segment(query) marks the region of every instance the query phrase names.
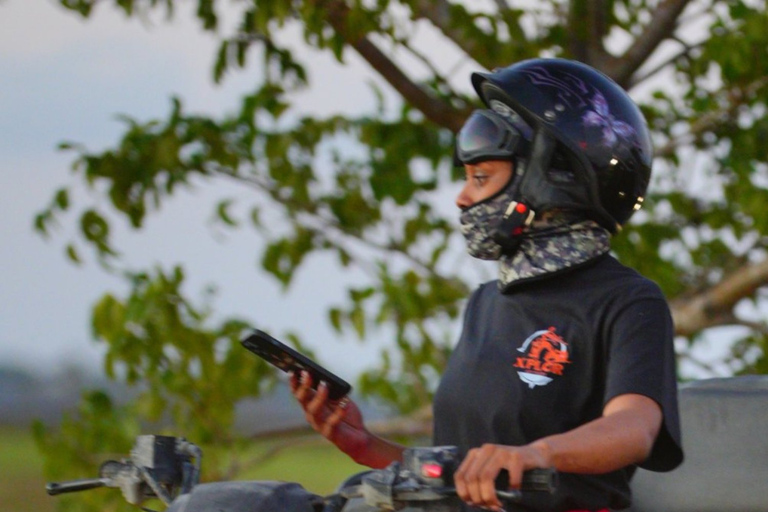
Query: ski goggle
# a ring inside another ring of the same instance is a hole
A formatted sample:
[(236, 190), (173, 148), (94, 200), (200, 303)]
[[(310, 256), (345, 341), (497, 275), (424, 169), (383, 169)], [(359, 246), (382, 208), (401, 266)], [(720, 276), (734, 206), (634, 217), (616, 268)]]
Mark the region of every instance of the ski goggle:
[(475, 110), (467, 120), (457, 135), (454, 156), (454, 165), (459, 166), (490, 160), (511, 160), (526, 142), (524, 135), (530, 133), (531, 129), (520, 118), (517, 124), (512, 120), (492, 110)]

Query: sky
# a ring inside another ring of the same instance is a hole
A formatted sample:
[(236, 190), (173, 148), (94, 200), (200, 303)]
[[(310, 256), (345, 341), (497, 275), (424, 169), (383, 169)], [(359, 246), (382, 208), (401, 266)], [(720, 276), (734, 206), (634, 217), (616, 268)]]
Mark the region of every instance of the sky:
[[(140, 121), (165, 118), (170, 110), (170, 97), (179, 96), (188, 110), (216, 116), (237, 109), (239, 98), (259, 81), (255, 67), (231, 74), (221, 85), (214, 84), (210, 74), (217, 46), (214, 36), (199, 30), (189, 9), (179, 9), (171, 24), (159, 19), (149, 24), (126, 18), (105, 1), (87, 21), (48, 0), (0, 0), (0, 147), (0, 322), (0, 363), (51, 372), (72, 364), (99, 371), (104, 348), (91, 339), (89, 322), (92, 305), (106, 292), (124, 296), (128, 285), (101, 269), (86, 251), (83, 266), (72, 265), (64, 255), (64, 247), (74, 232), (75, 216), (66, 217), (48, 240), (33, 230), (33, 216), (48, 204), (57, 188), (71, 187), (76, 205), (94, 200), (70, 170), (75, 154), (56, 149), (63, 140), (80, 143), (93, 152), (113, 146), (125, 127), (116, 117), (124, 113)], [(193, 299), (200, 298), (208, 284), (216, 284), (218, 292), (214, 304), (220, 315), (243, 317), (274, 333), (296, 330), (314, 348), (322, 362), (333, 369), (348, 368), (349, 362), (373, 364), (377, 350), (331, 333), (326, 317), (327, 306), (344, 302), (344, 282), (353, 282), (356, 273), (329, 273), (324, 257), (314, 258), (302, 269), (286, 295), (274, 279), (257, 270), (260, 242), (254, 233), (242, 229), (230, 234), (211, 226), (212, 208), (218, 198), (242, 195), (243, 191), (217, 184), (201, 186), (172, 198), (139, 232), (130, 231), (121, 219), (113, 220), (115, 243), (129, 267), (139, 269), (183, 263), (187, 273), (186, 291)], [(323, 53), (309, 59), (313, 89), (297, 101), (297, 109), (305, 113), (328, 114), (373, 109), (376, 99), (366, 83), (376, 75), (352, 54), (349, 67), (341, 68)]]

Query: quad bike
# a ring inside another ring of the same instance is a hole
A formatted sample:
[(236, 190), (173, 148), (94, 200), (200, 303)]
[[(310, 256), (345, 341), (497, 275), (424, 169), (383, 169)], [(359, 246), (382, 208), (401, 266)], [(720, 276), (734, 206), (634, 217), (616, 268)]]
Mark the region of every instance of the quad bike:
[[(154, 436), (140, 436), (127, 461), (109, 461), (103, 464), (96, 479), (48, 484), (48, 493), (58, 494), (107, 486), (120, 488), (127, 502), (138, 505), (150, 497), (157, 497), (168, 506), (167, 512), (340, 512), (367, 512), (381, 510), (405, 510), (417, 512), (445, 512), (456, 510), (457, 500), (450, 476), (457, 463), (455, 449), (450, 447), (407, 449), (403, 461), (387, 468), (354, 475), (341, 484), (334, 494), (324, 497), (311, 494), (298, 484), (279, 482), (219, 482), (199, 484), (201, 453), (197, 447), (181, 438)], [(632, 481), (633, 502), (629, 512), (768, 512), (768, 376), (746, 376), (696, 381), (680, 386), (679, 400), (685, 462), (671, 473), (656, 473), (638, 469)], [(554, 473), (534, 474), (528, 477), (522, 492), (534, 489), (552, 492), (558, 476)], [(521, 494), (512, 491), (505, 499), (516, 500)]]
[[(202, 452), (197, 446), (182, 438), (165, 436), (146, 435), (138, 437), (128, 459), (106, 461), (100, 466), (98, 478), (49, 483), (46, 489), (50, 495), (81, 491), (103, 487), (119, 488), (128, 503), (139, 506), (148, 499), (157, 498), (167, 506), (166, 512), (352, 512), (405, 509), (422, 512), (447, 512), (459, 510), (460, 502), (452, 485), (452, 475), (459, 462), (458, 449), (449, 446), (406, 449), (402, 462), (395, 462), (385, 469), (368, 471), (354, 475), (343, 482), (335, 493), (328, 496), (314, 495), (296, 483), (269, 481), (240, 481), (199, 483)], [(498, 490), (500, 500), (518, 501), (524, 492), (554, 492), (557, 484), (557, 473), (550, 470), (534, 470), (525, 473), (521, 490)]]

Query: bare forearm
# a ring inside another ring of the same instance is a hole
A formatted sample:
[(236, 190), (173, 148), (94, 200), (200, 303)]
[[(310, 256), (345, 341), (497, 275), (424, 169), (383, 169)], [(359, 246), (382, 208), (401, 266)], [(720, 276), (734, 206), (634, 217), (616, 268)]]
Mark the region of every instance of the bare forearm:
[(376, 469), (384, 468), (394, 461), (398, 461), (402, 460), (402, 454), (405, 447), (399, 444), (374, 435), (370, 433), (370, 437), (364, 448), (359, 453), (350, 455), (357, 463), (363, 465)]
[(550, 465), (563, 472), (580, 473), (603, 473), (616, 470), (631, 464), (640, 463), (648, 457), (661, 424), (661, 412), (657, 405), (644, 397), (630, 398), (636, 402), (630, 407), (606, 407), (606, 415), (566, 433), (545, 437), (531, 444), (531, 447), (540, 452)]

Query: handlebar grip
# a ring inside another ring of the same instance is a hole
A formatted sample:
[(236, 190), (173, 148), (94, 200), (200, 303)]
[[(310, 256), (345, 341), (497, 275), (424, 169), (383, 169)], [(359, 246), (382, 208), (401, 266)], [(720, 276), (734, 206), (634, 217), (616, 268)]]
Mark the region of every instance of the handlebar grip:
[(520, 489), (508, 489), (508, 474), (506, 470), (502, 470), (499, 476), (496, 480), (497, 496), (503, 500), (518, 501), (522, 498), (522, 493), (533, 492), (539, 492), (554, 493), (558, 485), (558, 474), (556, 470), (549, 468), (545, 469), (536, 469), (525, 471), (523, 475)]
[[(557, 489), (558, 481), (558, 475), (556, 470), (552, 468), (542, 468), (538, 469), (530, 469), (524, 472), (519, 491), (524, 492), (546, 492), (552, 494)], [(504, 492), (508, 491), (514, 495), (517, 491), (514, 489), (509, 489), (509, 474), (506, 469), (502, 469), (496, 479), (496, 491)], [(511, 497), (507, 499), (516, 499)]]
[(556, 489), (558, 485), (558, 474), (556, 470), (551, 468), (546, 468), (544, 469), (535, 469), (524, 472), (521, 485), (521, 490), (527, 492), (544, 492), (553, 493)]
[(46, 490), (47, 494), (52, 496), (66, 493), (83, 491), (102, 487), (107, 485), (107, 479), (101, 478), (96, 478), (94, 479), (85, 479), (68, 481), (59, 483), (51, 482), (46, 485)]

